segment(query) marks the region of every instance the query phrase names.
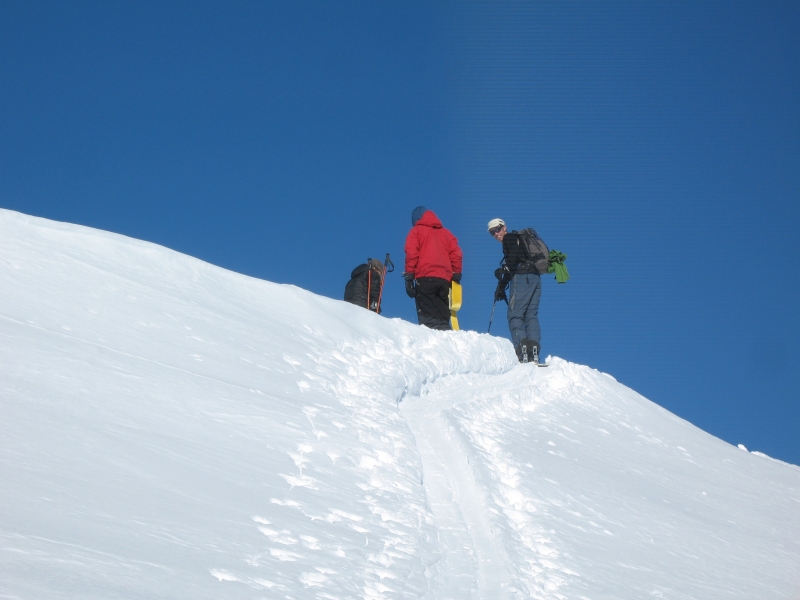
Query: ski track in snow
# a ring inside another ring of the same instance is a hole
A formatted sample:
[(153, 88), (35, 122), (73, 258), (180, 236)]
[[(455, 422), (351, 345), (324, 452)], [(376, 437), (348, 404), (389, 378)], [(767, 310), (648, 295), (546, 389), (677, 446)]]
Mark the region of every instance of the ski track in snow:
[(428, 396), (423, 400), (419, 397), (403, 402), (402, 410), (415, 437), (423, 468), (423, 479), (430, 508), (434, 516), (443, 554), (436, 576), (433, 580), (434, 590), (432, 598), (447, 600), (462, 598), (466, 600), (495, 598), (505, 600), (509, 561), (499, 539), (494, 535), (488, 515), (489, 508), (484, 498), (485, 491), (477, 484), (462, 444), (446, 421), (446, 415), (442, 412), (441, 399)]
[[(530, 394), (535, 378), (544, 375), (531, 365), (519, 365), (508, 373), (493, 376), (477, 375), (456, 376), (435, 381), (424, 388), (421, 395), (405, 399), (400, 408), (415, 436), (423, 465), (425, 488), (441, 539), (443, 556), (433, 597), (447, 600), (460, 598), (491, 599), (527, 598), (546, 599), (563, 597), (557, 592), (567, 577), (577, 574), (558, 562), (558, 553), (537, 521), (535, 500), (519, 489), (519, 471), (490, 433), (484, 407), (475, 404), (475, 400), (496, 394), (497, 389), (506, 390), (505, 396), (488, 415), (488, 421), (500, 419), (520, 420), (520, 413), (530, 412), (542, 403)], [(526, 564), (518, 565), (509, 558), (505, 548), (521, 542), (529, 552)], [(457, 406), (471, 416), (467, 419), (459, 419)], [(503, 523), (512, 530), (503, 532)]]
[(606, 600), (651, 598), (757, 600), (798, 600), (800, 589), (800, 469), (718, 441), (593, 369), (553, 357), (547, 370), (518, 364), (508, 341), (472, 332), (435, 332), (300, 290), (238, 275), (154, 245), (103, 232), (0, 210), (0, 485), (0, 598), (60, 598), (413, 600)]

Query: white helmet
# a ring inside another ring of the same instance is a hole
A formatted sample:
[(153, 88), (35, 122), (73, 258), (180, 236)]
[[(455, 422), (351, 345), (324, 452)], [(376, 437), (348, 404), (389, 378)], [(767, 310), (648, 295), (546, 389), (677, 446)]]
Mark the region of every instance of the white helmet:
[(505, 226), (505, 222), (501, 219), (500, 218), (496, 218), (491, 220), (488, 222), (488, 230), (490, 231), (498, 227)]

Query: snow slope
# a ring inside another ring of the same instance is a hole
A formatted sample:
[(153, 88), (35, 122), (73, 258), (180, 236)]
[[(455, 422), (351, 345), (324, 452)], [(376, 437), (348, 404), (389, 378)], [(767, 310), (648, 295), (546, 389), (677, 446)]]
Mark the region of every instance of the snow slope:
[(548, 370), (517, 364), (508, 341), (472, 332), (434, 332), (297, 289), (235, 274), (155, 245), (91, 229), (0, 211), (0, 598), (349, 598), (512, 599), (601, 598), (800, 599), (800, 469), (730, 446), (656, 406), (607, 375), (554, 357)]

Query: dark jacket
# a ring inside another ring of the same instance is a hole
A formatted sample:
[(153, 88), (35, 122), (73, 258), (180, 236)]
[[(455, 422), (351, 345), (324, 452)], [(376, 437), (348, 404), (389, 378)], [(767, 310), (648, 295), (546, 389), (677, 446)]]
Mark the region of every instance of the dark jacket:
[(451, 281), (453, 273), (462, 273), (462, 252), (456, 239), (450, 231), (443, 227), (441, 222), (432, 211), (427, 210), (412, 228), (407, 237), (405, 245), (406, 258), (405, 263), (405, 272), (414, 274), (415, 278), (428, 277), (436, 277)]
[(344, 300), (353, 304), (369, 309), (377, 305), (380, 295), (382, 274), (373, 269), (370, 272), (370, 268), (368, 264), (361, 264), (352, 271), (350, 280), (346, 285), (344, 295)]
[(526, 261), (526, 253), (525, 248), (521, 245), (520, 234), (514, 230), (505, 234), (502, 244), (503, 244), (504, 264), (508, 267), (509, 277), (518, 274), (529, 274), (533, 273), (538, 274), (535, 265)]

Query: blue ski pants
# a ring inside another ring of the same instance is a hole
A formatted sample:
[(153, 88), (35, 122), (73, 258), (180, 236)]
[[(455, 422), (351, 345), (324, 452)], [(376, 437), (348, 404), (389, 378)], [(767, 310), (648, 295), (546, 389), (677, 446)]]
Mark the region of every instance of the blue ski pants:
[(541, 278), (538, 273), (514, 275), (510, 283), (508, 298), (508, 321), (514, 347), (518, 348), (521, 340), (530, 339), (540, 343), (541, 339), (541, 332), (538, 317), (538, 313), (541, 294)]

